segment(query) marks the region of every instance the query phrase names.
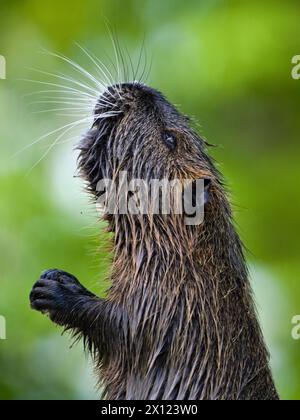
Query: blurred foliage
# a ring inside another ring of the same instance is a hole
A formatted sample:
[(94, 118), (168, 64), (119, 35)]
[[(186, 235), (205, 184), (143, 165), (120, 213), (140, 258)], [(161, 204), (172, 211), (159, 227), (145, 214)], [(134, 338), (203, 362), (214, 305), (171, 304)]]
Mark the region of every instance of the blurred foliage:
[[(200, 132), (211, 142), (219, 146), (211, 151), (229, 183), (239, 231), (249, 251), (248, 257), (262, 322), (271, 353), (275, 379), (282, 397), (288, 399), (300, 399), (300, 342), (291, 340), (291, 318), (300, 311), (300, 252), (299, 229), (300, 199), (298, 188), (300, 175), (299, 154), (300, 150), (299, 131), (300, 82), (291, 78), (291, 57), (300, 53), (300, 10), (298, 1), (281, 1), (171, 0), (128, 0), (74, 0), (70, 1), (46, 0), (1, 0), (0, 23), (0, 53), (7, 59), (7, 80), (0, 80), (0, 132), (1, 142), (0, 165), (0, 265), (0, 314), (7, 318), (7, 341), (0, 341), (0, 399), (95, 398), (88, 360), (84, 358), (80, 346), (69, 350), (67, 337), (59, 338), (60, 331), (45, 318), (29, 309), (28, 296), (34, 282), (44, 268), (58, 267), (74, 273), (89, 287), (103, 295), (110, 257), (103, 238), (97, 238), (99, 225), (92, 207), (81, 190), (81, 181), (73, 179), (75, 155), (72, 151), (74, 144), (58, 145), (40, 163), (30, 170), (45, 152), (45, 143), (36, 144), (16, 155), (23, 148), (45, 133), (58, 127), (55, 115), (33, 113), (28, 94), (41, 88), (20, 79), (39, 79), (38, 74), (32, 74), (32, 67), (52, 72), (59, 66), (55, 57), (38, 53), (41, 48), (61, 52), (89, 69), (92, 65), (73, 41), (86, 46), (102, 60), (106, 53), (113, 58), (113, 50), (106, 24), (107, 20), (116, 29), (118, 36), (135, 58), (138, 54), (144, 36), (149, 57), (153, 56), (149, 83), (161, 90), (185, 113), (193, 115), (201, 125)], [(61, 68), (67, 75), (71, 68), (66, 65)], [(97, 253), (99, 242), (104, 242)]]

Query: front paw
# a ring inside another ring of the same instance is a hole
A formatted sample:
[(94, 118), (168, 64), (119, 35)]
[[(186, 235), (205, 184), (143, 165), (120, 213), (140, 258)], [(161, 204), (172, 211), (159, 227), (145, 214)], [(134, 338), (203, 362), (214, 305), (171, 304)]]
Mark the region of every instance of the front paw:
[(48, 314), (52, 320), (60, 324), (63, 324), (74, 308), (82, 296), (93, 296), (80, 283), (74, 276), (63, 271), (59, 270), (48, 270), (42, 274), (40, 279), (34, 286), (30, 295), (30, 301), (32, 309)]

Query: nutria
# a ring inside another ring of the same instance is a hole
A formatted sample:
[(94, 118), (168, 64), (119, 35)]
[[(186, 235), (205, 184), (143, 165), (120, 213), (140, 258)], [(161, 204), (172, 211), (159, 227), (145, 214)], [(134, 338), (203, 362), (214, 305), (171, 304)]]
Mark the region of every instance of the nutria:
[(189, 225), (184, 222), (184, 215), (174, 214), (137, 215), (129, 214), (103, 214), (113, 235), (113, 263), (110, 288), (105, 299), (98, 298), (83, 287), (75, 277), (63, 271), (51, 270), (44, 273), (34, 287), (30, 297), (32, 308), (48, 315), (52, 321), (82, 338), (94, 358), (104, 398), (115, 400), (182, 400), (278, 400), (269, 365), (269, 357), (256, 314), (241, 241), (234, 227), (231, 210), (222, 177), (207, 154), (208, 144), (196, 134), (187, 117), (183, 116), (161, 93), (141, 83), (134, 82), (110, 86), (100, 98), (96, 107), (94, 125), (80, 143), (79, 169), (87, 184), (88, 189), (95, 199), (99, 198), (98, 184), (103, 178), (116, 179), (119, 172), (125, 170), (131, 178), (149, 180), (162, 178), (188, 180), (205, 179), (208, 197), (205, 201), (205, 218), (201, 224)]

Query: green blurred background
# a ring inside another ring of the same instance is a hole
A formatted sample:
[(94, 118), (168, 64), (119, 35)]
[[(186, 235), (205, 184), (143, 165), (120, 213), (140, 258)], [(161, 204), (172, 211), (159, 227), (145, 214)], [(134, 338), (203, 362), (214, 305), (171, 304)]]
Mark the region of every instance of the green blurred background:
[(182, 111), (195, 117), (204, 136), (218, 147), (212, 151), (229, 183), (239, 231), (248, 249), (247, 255), (262, 324), (271, 353), (274, 375), (282, 399), (300, 399), (300, 342), (291, 338), (291, 318), (300, 312), (300, 256), (299, 223), (300, 206), (299, 185), (300, 81), (292, 80), (291, 73), (293, 56), (300, 53), (300, 10), (298, 1), (152, 0), (71, 0), (0, 0), (0, 53), (7, 59), (7, 80), (0, 80), (0, 224), (0, 314), (7, 318), (7, 340), (0, 340), (0, 399), (96, 399), (93, 375), (89, 359), (83, 355), (81, 344), (70, 349), (70, 340), (45, 318), (29, 309), (28, 296), (32, 286), (42, 270), (52, 267), (62, 268), (75, 274), (96, 293), (103, 293), (105, 276), (109, 267), (109, 258), (103, 246), (98, 253), (100, 224), (79, 179), (75, 178), (76, 154), (72, 149), (76, 142), (72, 141), (55, 146), (39, 164), (35, 165), (55, 139), (51, 136), (23, 151), (24, 147), (46, 133), (68, 122), (54, 113), (35, 113), (49, 106), (31, 103), (38, 98), (30, 93), (47, 88), (20, 79), (54, 81), (49, 76), (36, 74), (30, 68), (75, 75), (71, 67), (51, 55), (39, 53), (42, 48), (66, 55), (92, 71), (93, 65), (76, 45), (76, 41), (93, 51), (101, 60), (114, 54), (106, 24), (107, 20), (136, 60), (144, 37), (152, 66), (149, 83), (164, 92)]

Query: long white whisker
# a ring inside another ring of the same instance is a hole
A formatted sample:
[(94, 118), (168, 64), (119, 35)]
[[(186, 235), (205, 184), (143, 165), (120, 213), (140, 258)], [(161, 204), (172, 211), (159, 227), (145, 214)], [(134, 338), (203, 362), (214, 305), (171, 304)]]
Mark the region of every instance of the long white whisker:
[[(65, 134), (77, 126), (84, 122), (85, 122), (91, 118), (85, 118), (85, 119), (73, 122), (72, 124), (69, 124), (64, 127), (65, 129), (55, 140), (49, 147), (47, 150), (34, 166), (30, 169), (29, 173), (41, 162)], [(95, 117), (92, 118), (98, 120), (96, 119), (106, 118), (112, 116), (118, 115), (119, 111), (115, 111), (111, 112), (107, 112), (102, 114), (100, 114)]]
[(28, 173), (28, 174), (42, 161), (55, 146), (64, 135), (71, 130), (77, 126), (80, 122), (77, 122), (62, 132), (48, 148), (44, 154), (42, 156), (31, 168)]
[[(81, 66), (63, 55), (49, 52), (50, 51), (45, 51), (52, 56), (56, 57), (66, 62), (82, 74), (86, 76), (88, 79), (93, 81), (97, 85), (101, 84), (102, 83), (98, 80), (87, 71), (81, 67)], [(105, 85), (102, 86), (105, 87)]]
[(134, 80), (138, 79), (137, 78), (140, 67), (141, 62), (142, 58), (143, 51), (145, 44), (145, 37), (144, 35), (143, 40), (140, 50), (138, 62), (136, 71), (134, 75)]
[(59, 132), (64, 129), (72, 126), (77, 123), (84, 123), (89, 121), (93, 121), (95, 118), (94, 116), (90, 116), (77, 121), (67, 124), (48, 133), (43, 135), (33, 142), (31, 144), (27, 145), (13, 155), (13, 157), (15, 157), (21, 153), (26, 150), (43, 140), (54, 134)]
[[(70, 99), (66, 98), (66, 100), (58, 100), (60, 99), (55, 100), (56, 98), (51, 97), (47, 99), (47, 97), (45, 97), (44, 100), (36, 101), (31, 102), (30, 104), (57, 104), (74, 105), (74, 99), (73, 101)], [(77, 98), (76, 103), (83, 105), (81, 106), (84, 106), (85, 105), (87, 109), (90, 103), (90, 106), (94, 106), (95, 104), (94, 102), (88, 101), (78, 100)]]
[[(38, 95), (46, 93), (53, 93), (73, 95), (76, 99), (78, 98), (82, 99), (91, 100), (95, 101), (96, 98), (95, 97), (85, 93), (85, 92), (74, 91), (66, 90), (57, 90), (54, 89), (50, 90), (42, 90), (28, 93), (22, 96), (25, 97), (26, 97)], [(28, 81), (28, 79), (24, 80), (27, 81)]]
[(90, 98), (97, 99), (98, 97), (99, 96), (95, 95), (94, 96), (90, 94), (76, 89), (71, 87), (54, 83), (39, 81), (39, 80), (21, 79), (22, 80), (28, 82), (39, 84), (56, 87), (62, 88), (67, 90), (71, 92), (75, 92), (75, 93), (90, 97)]
[(95, 116), (95, 120), (104, 118), (113, 117), (118, 115), (122, 113), (122, 111), (108, 111), (106, 112), (105, 112)]
[[(73, 105), (74, 103), (74, 98), (67, 98), (58, 99), (55, 97), (43, 97), (44, 100), (34, 101), (29, 104), (49, 104), (47, 103), (66, 104)], [(93, 110), (97, 103), (98, 104), (99, 104), (111, 106), (115, 105), (108, 101), (103, 98), (101, 98), (97, 101), (86, 99), (77, 99), (76, 97), (76, 103), (80, 104), (81, 106), (85, 105), (87, 109), (88, 108), (93, 108)], [(50, 100), (46, 99), (49, 98)]]
[(144, 61), (143, 70), (141, 75), (139, 79), (139, 81), (140, 83), (143, 79), (147, 66), (147, 54), (145, 44), (144, 47)]
[[(91, 60), (96, 66), (96, 67), (101, 74), (103, 74), (108, 84), (113, 85), (115, 84), (113, 76), (111, 72), (107, 66), (94, 54), (89, 51), (88, 50), (77, 43), (76, 44)], [(121, 97), (119, 89), (116, 86), (116, 90), (120, 99), (121, 99)], [(106, 92), (111, 96), (113, 96), (113, 94), (109, 91)], [(107, 74), (105, 72), (106, 70)]]
[(108, 25), (109, 24), (106, 24), (108, 32), (112, 42), (115, 55), (117, 67), (117, 77), (118, 79), (117, 84), (119, 84), (119, 88), (120, 88), (121, 78), (120, 71), (120, 67), (118, 54), (114, 38), (113, 37), (112, 33)]
[(68, 107), (70, 108), (55, 108), (43, 110), (35, 111), (32, 113), (36, 114), (47, 113), (51, 112), (66, 111), (82, 112), (89, 113), (89, 111), (85, 108), (74, 107), (72, 108)]
[(100, 67), (104, 69), (103, 71), (106, 71), (108, 73), (110, 84), (113, 85), (115, 84), (114, 78), (110, 70), (97, 56), (93, 54), (93, 56), (97, 62)]
[[(48, 97), (50, 100), (47, 99), (47, 97), (44, 97), (45, 100), (34, 101), (30, 103), (30, 105), (39, 104), (50, 104), (73, 105), (74, 110), (75, 109), (83, 109), (91, 111), (95, 108), (97, 102), (87, 99), (76, 99), (76, 104), (74, 104), (74, 100), (71, 98), (66, 98), (67, 100), (60, 99), (56, 99), (56, 97)], [(109, 102), (102, 98), (101, 98), (97, 103), (101, 105), (106, 105), (113, 106), (113, 104)]]
[(136, 80), (134, 78), (134, 69), (133, 62), (131, 58), (130, 54), (127, 47), (125, 45), (125, 51), (129, 59), (130, 67), (132, 75), (132, 81)]
[[(47, 72), (32, 68), (30, 68), (30, 70), (46, 75), (62, 80), (75, 84), (75, 85), (83, 88), (97, 95), (99, 94), (99, 91), (74, 79), (72, 78), (66, 77), (66, 76), (62, 74), (58, 74)], [(98, 83), (97, 86), (98, 88), (102, 86)]]
[(93, 102), (94, 104), (94, 99), (83, 97), (82, 98), (78, 97), (71, 96), (67, 96), (67, 93), (66, 95), (58, 96), (43, 95), (43, 98), (46, 99), (51, 99), (66, 100), (70, 100), (74, 102), (74, 100), (82, 102)]
[[(112, 75), (110, 71), (106, 65), (102, 62), (101, 62), (99, 58), (77, 43), (76, 44), (90, 59), (95, 65), (98, 71), (98, 74), (100, 71), (100, 74), (104, 75), (105, 78), (109, 85), (114, 85), (115, 83)], [(116, 87), (115, 91), (116, 90), (120, 99), (121, 99), (120, 90)], [(107, 92), (108, 94), (113, 97), (113, 95), (108, 89)], [(106, 70), (107, 74), (105, 72)]]
[(81, 44), (77, 43), (76, 44), (84, 53), (95, 65), (98, 72), (104, 76), (108, 84), (113, 84), (113, 80), (109, 78), (107, 74), (103, 71), (102, 66), (101, 68), (99, 64), (96, 60), (88, 50), (80, 45)]
[(82, 116), (84, 114), (80, 113), (54, 113), (52, 114), (58, 117), (68, 117), (77, 118)]
[[(93, 76), (91, 77), (93, 77), (92, 81), (93, 81), (95, 85), (98, 90), (97, 89), (97, 94), (101, 93), (103, 89), (107, 88), (106, 87), (106, 85), (101, 79), (97, 79)], [(60, 76), (66, 76), (63, 73), (59, 72), (58, 74), (62, 75)], [(77, 79), (74, 79), (73, 77), (69, 80), (72, 80), (73, 82)], [(90, 86), (89, 84), (88, 86)]]
[(123, 67), (123, 71), (124, 79), (126, 82), (129, 82), (129, 78), (128, 73), (129, 73), (127, 60), (126, 61), (126, 57), (123, 53), (122, 50), (121, 45), (116, 35), (117, 46), (118, 45), (119, 52), (121, 59)]

